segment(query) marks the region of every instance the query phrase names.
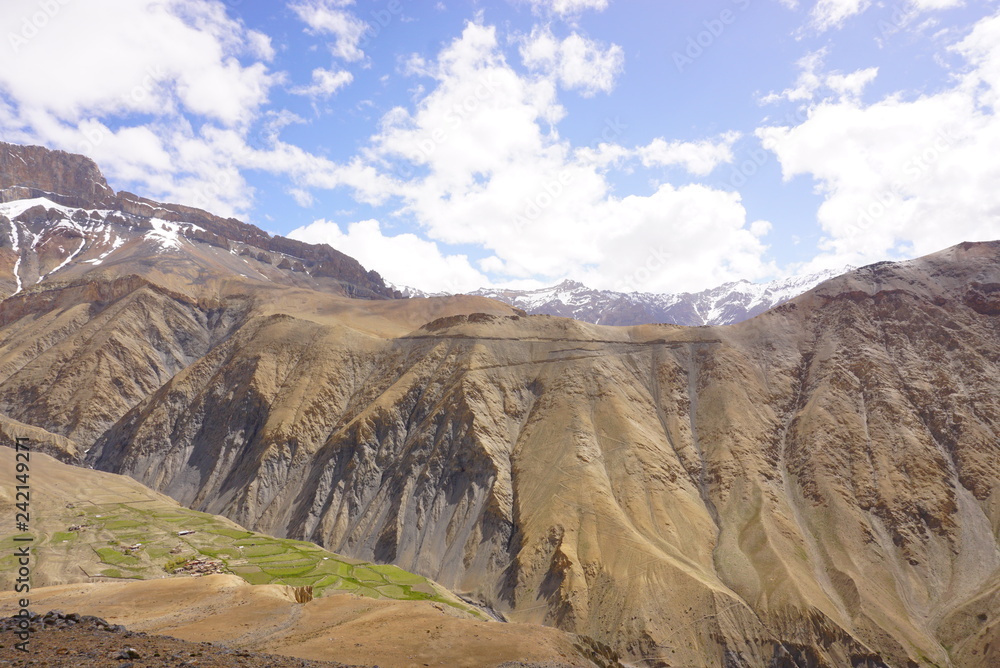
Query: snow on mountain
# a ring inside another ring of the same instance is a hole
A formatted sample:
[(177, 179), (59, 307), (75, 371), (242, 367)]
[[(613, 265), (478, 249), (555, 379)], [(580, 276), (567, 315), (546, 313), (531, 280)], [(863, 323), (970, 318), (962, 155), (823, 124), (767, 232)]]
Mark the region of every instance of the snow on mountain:
[(853, 269), (847, 268), (791, 277), (760, 284), (744, 280), (730, 283), (697, 293), (658, 294), (637, 292), (627, 293), (592, 289), (578, 282), (567, 280), (555, 286), (533, 290), (481, 289), (469, 294), (492, 298), (522, 309), (530, 314), (545, 314), (572, 318), (597, 324), (614, 325), (631, 325), (647, 323), (667, 323), (692, 326), (733, 324), (751, 318), (808, 291), (820, 283)]
[(386, 280), (385, 285), (392, 290), (398, 291), (403, 298), (419, 298), (442, 297), (450, 296), (451, 293), (440, 292), (430, 293), (411, 286), (396, 284)]

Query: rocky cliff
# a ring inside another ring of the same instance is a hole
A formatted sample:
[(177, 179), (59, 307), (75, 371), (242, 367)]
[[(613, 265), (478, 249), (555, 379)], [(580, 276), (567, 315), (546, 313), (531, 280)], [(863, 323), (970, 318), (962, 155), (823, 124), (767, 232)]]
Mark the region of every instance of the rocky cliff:
[(848, 267), (838, 271), (827, 271), (784, 278), (765, 283), (752, 283), (745, 280), (728, 283), (696, 293), (675, 293), (621, 292), (591, 289), (579, 282), (568, 280), (552, 287), (533, 290), (481, 289), (469, 294), (493, 298), (516, 307), (532, 315), (554, 315), (602, 325), (627, 326), (651, 323), (663, 323), (690, 326), (721, 325), (733, 324), (752, 318), (801, 294), (821, 283), (854, 268)]
[(48, 195), (53, 195), (69, 206), (97, 206), (109, 204), (114, 199), (114, 194), (96, 164), (85, 156), (50, 150), (39, 146), (23, 146), (0, 142), (0, 202), (4, 202)]
[[(86, 157), (34, 146), (21, 146), (0, 142), (0, 294), (9, 295), (45, 280), (75, 280), (89, 272), (115, 271), (116, 275), (146, 274), (151, 265), (162, 263), (163, 250), (179, 251), (186, 263), (197, 268), (197, 282), (233, 275), (288, 285), (306, 286), (364, 299), (400, 298), (401, 294), (387, 287), (377, 272), (366, 270), (356, 260), (326, 245), (313, 245), (270, 235), (256, 227), (231, 218), (226, 219), (192, 207), (157, 202), (126, 192), (115, 193), (108, 185), (95, 163)], [(237, 262), (224, 254), (237, 254)]]
[(770, 666), (988, 666), (1000, 553), (997, 546), (1000, 405), (994, 392), (1000, 356), (996, 301), (1000, 290), (1000, 244), (968, 244), (911, 263), (878, 265), (847, 274), (757, 319), (727, 328), (604, 328), (547, 316), (459, 315), (436, 320), (404, 336), (383, 338), (284, 312), (258, 317), (172, 379), (100, 438), (90, 457), (95, 466), (127, 473), (183, 502), (271, 532), (314, 540), (333, 549), (423, 572), (520, 620), (542, 622), (599, 638), (653, 665)]
[(55, 448), (81, 452), (96, 467), (128, 475), (189, 505), (277, 535), (308, 539), (350, 556), (392, 563), (431, 577), (519, 621), (540, 622), (596, 638), (642, 665), (789, 668), (807, 666), (987, 668), (1000, 663), (1000, 496), (1000, 400), (1000, 242), (961, 245), (915, 261), (870, 266), (848, 273), (754, 319), (727, 327), (607, 327), (551, 316), (526, 316), (507, 305), (480, 297), (359, 301), (284, 241), (234, 240), (225, 225), (181, 211), (120, 194), (132, 204), (85, 215), (67, 205), (19, 200), (3, 204), (10, 245), (0, 250), (21, 287), (0, 304), (0, 410), (11, 429), (42, 428)]

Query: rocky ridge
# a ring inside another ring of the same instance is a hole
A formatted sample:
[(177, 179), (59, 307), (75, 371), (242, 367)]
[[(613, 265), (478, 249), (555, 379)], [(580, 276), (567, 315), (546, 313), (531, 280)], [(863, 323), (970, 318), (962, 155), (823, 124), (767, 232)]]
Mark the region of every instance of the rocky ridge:
[[(139, 277), (84, 272), (77, 280), (44, 281), (0, 304), (0, 409), (12, 419), (73, 440), (92, 465), (132, 477), (189, 505), (276, 535), (307, 539), (357, 558), (389, 562), (430, 577), (516, 621), (544, 623), (591, 637), (643, 665), (928, 667), (985, 668), (996, 664), (1000, 641), (999, 405), (994, 387), (1000, 368), (1000, 242), (961, 245), (918, 260), (865, 267), (835, 278), (751, 320), (727, 327), (603, 326), (551, 316), (529, 316), (482, 297), (358, 301), (304, 284), (218, 278), (234, 267), (183, 245), (185, 265), (160, 258)], [(80, 260), (60, 269), (71, 278)]]
[[(348, 668), (345, 664), (325, 661), (321, 662), (231, 649), (221, 645), (187, 642), (170, 637), (131, 632), (121, 625), (111, 624), (99, 617), (52, 610), (45, 613), (31, 613), (26, 620), (16, 617), (0, 618), (0, 658), (4, 665), (17, 666), (42, 665), (53, 667), (78, 668), (82, 666), (115, 666), (119, 668), (138, 668), (166, 666), (212, 668)], [(14, 649), (14, 632), (24, 630), (29, 633), (27, 654)]]
[(985, 592), (994, 592), (1000, 559), (996, 538), (997, 405), (992, 380), (1000, 370), (1000, 332), (992, 314), (1000, 280), (1000, 244), (969, 244), (919, 261), (868, 267), (834, 280), (757, 319), (727, 328), (604, 328), (546, 316), (459, 315), (437, 320), (408, 335), (364, 344), (293, 316), (273, 316), (185, 369), (98, 439), (89, 461), (128, 474), (189, 504), (268, 531), (313, 540), (340, 551), (422, 572), (519, 620), (544, 623), (596, 637), (632, 657), (661, 657), (665, 665), (975, 665), (995, 627), (974, 617)]
[[(746, 280), (728, 283), (696, 293), (670, 293), (622, 292), (592, 289), (579, 282), (567, 280), (555, 286), (534, 290), (482, 289), (469, 293), (498, 300), (523, 310), (528, 314), (567, 317), (596, 324), (615, 326), (629, 326), (650, 323), (661, 323), (688, 326), (709, 326), (726, 325), (744, 321), (786, 302), (825, 281), (850, 271), (854, 267), (847, 267), (842, 270), (833, 270), (775, 280), (768, 283), (758, 284)], [(402, 292), (409, 296), (411, 288)], [(411, 296), (429, 296), (415, 293)]]
[[(192, 207), (157, 202), (126, 192), (114, 193), (95, 164), (87, 158), (35, 146), (21, 146), (0, 142), (0, 293), (8, 296), (43, 280), (78, 279), (84, 268), (93, 271), (125, 262), (125, 270), (140, 273), (132, 262), (151, 259), (161, 252), (197, 249), (201, 264), (229, 264), (230, 270), (249, 278), (328, 289), (357, 298), (398, 298), (402, 295), (388, 288), (377, 272), (365, 270), (357, 261), (325, 245), (313, 245), (281, 237), (273, 237), (256, 227), (231, 218), (226, 219)], [(231, 258), (221, 257), (220, 252), (235, 255), (244, 266), (238, 268)]]

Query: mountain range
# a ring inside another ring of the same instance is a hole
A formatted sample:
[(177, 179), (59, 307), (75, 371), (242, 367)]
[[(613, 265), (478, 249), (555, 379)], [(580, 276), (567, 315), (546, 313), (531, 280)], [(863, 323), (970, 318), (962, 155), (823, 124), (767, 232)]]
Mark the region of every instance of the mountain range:
[[(122, 474), (195, 510), (221, 515), (253, 531), (315, 543), (332, 552), (418, 573), (514, 622), (549, 626), (593, 639), (635, 665), (790, 668), (808, 666), (984, 668), (1000, 664), (1000, 398), (1000, 242), (966, 243), (908, 262), (877, 264), (846, 272), (748, 320), (725, 326), (617, 325), (538, 314), (480, 295), (403, 299), (377, 275), (332, 249), (293, 242), (205, 212), (113, 191), (86, 157), (6, 144), (0, 155), (0, 426), (7, 435), (27, 433), (62, 460)], [(694, 310), (702, 319), (740, 319), (739, 310), (708, 300)], [(742, 314), (788, 293), (746, 290)]]
[(696, 293), (671, 293), (621, 292), (591, 289), (579, 282), (567, 280), (555, 286), (535, 290), (481, 289), (469, 294), (487, 297), (512, 305), (531, 315), (543, 314), (570, 318), (601, 325), (624, 326), (658, 323), (692, 326), (729, 325), (749, 319), (804, 293), (824, 281), (850, 271), (852, 267), (775, 280), (761, 285), (744, 280), (728, 283)]

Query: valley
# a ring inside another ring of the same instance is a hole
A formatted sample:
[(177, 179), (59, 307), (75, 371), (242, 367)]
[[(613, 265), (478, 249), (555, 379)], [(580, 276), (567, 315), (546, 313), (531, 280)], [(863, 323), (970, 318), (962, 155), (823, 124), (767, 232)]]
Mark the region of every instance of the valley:
[[(90, 534), (66, 537), (68, 489), (52, 492), (52, 585), (69, 586), (58, 552), (110, 540), (151, 545), (135, 563), (96, 549), (73, 584), (99, 588), (168, 587), (159, 580), (133, 583), (125, 567), (156, 570), (151, 550), (167, 550), (171, 517), (194, 523), (207, 543), (189, 542), (192, 552), (224, 559), (232, 572), (262, 587), (329, 587), (307, 607), (340, 606), (360, 592), (383, 606), (421, 606), (422, 614), (477, 614), (449, 592), (498, 612), (515, 625), (463, 619), (493, 629), (531, 628), (516, 651), (571, 662), (576, 637), (609, 647), (631, 665), (793, 668), (799, 666), (986, 668), (998, 662), (1000, 597), (1000, 401), (1000, 241), (962, 244), (916, 260), (865, 266), (832, 279), (754, 318), (728, 326), (642, 325), (615, 327), (526, 312), (482, 296), (400, 299), (380, 278), (328, 248), (299, 246), (206, 213), (114, 195), (100, 186), (97, 169), (51, 152), (24, 162), (51, 176), (76, 163), (91, 183), (4, 175), (0, 224), (0, 273), (7, 294), (0, 306), (0, 424), (6, 437), (29, 435), (62, 462), (127, 476), (159, 502), (181, 504), (161, 517), (124, 509)], [(283, 551), (281, 560), (246, 553), (251, 536)], [(58, 593), (94, 615), (100, 607), (73, 586)], [(253, 596), (233, 575), (199, 578)], [(468, 631), (456, 621), (452, 638), (468, 655)], [(169, 217), (174, 226), (168, 246), (156, 232)], [(342, 649), (342, 662), (361, 661), (345, 644)], [(153, 621), (140, 628), (179, 630)]]

